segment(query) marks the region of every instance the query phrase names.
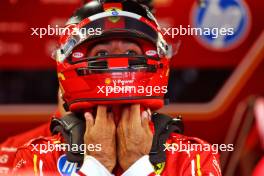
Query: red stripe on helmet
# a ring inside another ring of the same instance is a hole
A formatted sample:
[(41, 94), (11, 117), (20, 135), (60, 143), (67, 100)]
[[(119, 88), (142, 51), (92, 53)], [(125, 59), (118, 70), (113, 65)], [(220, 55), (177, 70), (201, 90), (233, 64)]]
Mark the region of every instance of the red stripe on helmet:
[(80, 22), (77, 26), (79, 28), (81, 28), (89, 23), (90, 23), (90, 22), (89, 18), (86, 18)]
[(63, 31), (60, 35), (59, 43), (62, 45), (66, 43), (68, 39), (71, 35), (72, 31), (73, 33), (74, 28), (76, 28), (76, 25), (75, 24), (71, 24), (67, 26), (65, 26)]
[(144, 23), (148, 25), (153, 28), (156, 32), (158, 32), (157, 25), (154, 23), (143, 17), (142, 16), (139, 20)]
[(111, 68), (128, 68), (129, 64), (128, 63), (128, 58), (109, 58), (108, 61), (108, 67)]

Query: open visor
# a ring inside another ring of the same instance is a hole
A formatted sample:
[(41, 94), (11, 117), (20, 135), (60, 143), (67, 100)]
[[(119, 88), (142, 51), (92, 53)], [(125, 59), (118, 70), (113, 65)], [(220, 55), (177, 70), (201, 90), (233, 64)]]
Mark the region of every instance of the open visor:
[(157, 30), (156, 26), (151, 22), (145, 18), (133, 13), (128, 12), (124, 11), (110, 11), (97, 14), (85, 19), (78, 24), (74, 29), (70, 31), (65, 29), (65, 33), (69, 36), (65, 42), (61, 44), (60, 48), (56, 51), (54, 56), (57, 61), (62, 62), (70, 55), (75, 47), (81, 44), (90, 40), (94, 40), (99, 39), (106, 36), (111, 37), (115, 37), (140, 38), (146, 39), (156, 45), (157, 47), (158, 54), (166, 55), (167, 49), (167, 45), (161, 34)]

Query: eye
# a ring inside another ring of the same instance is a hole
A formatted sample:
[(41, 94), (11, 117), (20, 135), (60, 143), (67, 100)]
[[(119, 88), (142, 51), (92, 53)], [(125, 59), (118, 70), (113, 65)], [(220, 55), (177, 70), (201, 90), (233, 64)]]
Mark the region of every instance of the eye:
[(138, 53), (136, 51), (132, 50), (127, 50), (126, 53), (128, 55), (138, 55)]
[(109, 55), (108, 51), (104, 50), (102, 50), (98, 51), (95, 55), (96, 56), (105, 56)]

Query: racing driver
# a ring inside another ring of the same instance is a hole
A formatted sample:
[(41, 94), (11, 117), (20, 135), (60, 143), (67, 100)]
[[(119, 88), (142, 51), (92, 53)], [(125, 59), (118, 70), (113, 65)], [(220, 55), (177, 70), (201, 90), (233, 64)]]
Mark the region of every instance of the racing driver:
[[(103, 1), (91, 1), (76, 11), (66, 24), (65, 34), (61, 38), (59, 47), (54, 54), (57, 64), (57, 69), (62, 97), (65, 102), (64, 107), (69, 113), (61, 118), (53, 117), (50, 128), (53, 135), (49, 137), (40, 137), (31, 140), (17, 151), (13, 170), (13, 175), (72, 175), (105, 176), (117, 175), (130, 176), (152, 176), (156, 175), (167, 176), (194, 176), (211, 175), (220, 176), (221, 172), (218, 161), (218, 155), (208, 150), (203, 150), (203, 146), (211, 146), (198, 138), (183, 136), (183, 125), (180, 118), (173, 118), (154, 112), (163, 106), (163, 99), (168, 81), (170, 51), (162, 35), (156, 19), (146, 7), (132, 0), (114, 1), (107, 0)], [(195, 144), (196, 148), (185, 146), (191, 146)], [(94, 34), (89, 33), (94, 30)]]

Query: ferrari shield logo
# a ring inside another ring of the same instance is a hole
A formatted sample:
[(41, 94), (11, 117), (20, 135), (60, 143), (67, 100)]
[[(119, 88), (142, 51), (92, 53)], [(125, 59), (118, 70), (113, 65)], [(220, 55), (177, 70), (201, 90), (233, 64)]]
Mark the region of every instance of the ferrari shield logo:
[(120, 11), (120, 9), (115, 8), (111, 8), (106, 11), (110, 11), (112, 15), (112, 16), (108, 18), (110, 22), (111, 21), (113, 23), (117, 23), (120, 19), (121, 18), (117, 15), (119, 15), (118, 11)]
[(160, 175), (163, 171), (165, 167), (165, 162), (161, 162), (163, 163), (159, 163), (155, 165), (154, 166), (155, 174)]

